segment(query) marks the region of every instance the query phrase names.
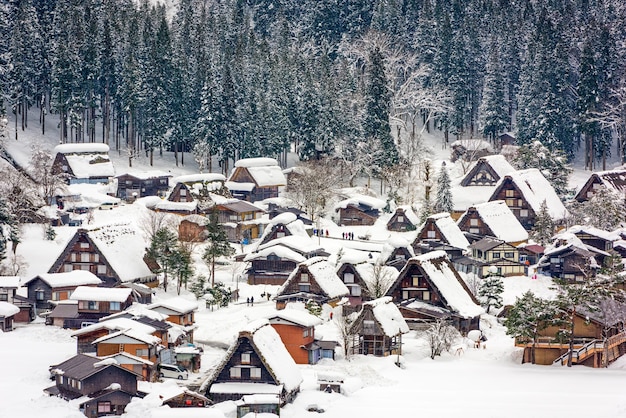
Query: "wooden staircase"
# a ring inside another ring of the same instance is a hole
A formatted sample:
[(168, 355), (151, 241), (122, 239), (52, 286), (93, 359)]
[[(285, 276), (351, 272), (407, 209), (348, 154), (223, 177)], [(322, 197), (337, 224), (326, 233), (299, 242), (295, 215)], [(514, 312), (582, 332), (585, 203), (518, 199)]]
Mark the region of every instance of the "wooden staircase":
[[(626, 330), (605, 340), (593, 340), (583, 345), (582, 347), (572, 350), (572, 365), (582, 363), (590, 357), (598, 353), (602, 353), (626, 342)], [(570, 349), (553, 361), (553, 364), (564, 366), (568, 364), (570, 351)], [(613, 361), (618, 357), (614, 356), (610, 356), (609, 362)]]

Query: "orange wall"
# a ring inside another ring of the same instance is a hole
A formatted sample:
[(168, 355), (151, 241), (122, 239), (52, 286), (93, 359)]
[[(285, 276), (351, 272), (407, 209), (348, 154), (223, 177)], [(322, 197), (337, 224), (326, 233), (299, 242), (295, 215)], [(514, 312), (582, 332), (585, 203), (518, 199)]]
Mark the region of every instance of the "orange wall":
[(298, 326), (282, 324), (272, 324), (280, 337), (287, 350), (297, 364), (309, 364), (308, 351), (300, 347), (306, 345), (314, 341), (314, 332), (312, 327), (311, 332), (309, 336), (305, 338), (303, 336), (304, 329)]

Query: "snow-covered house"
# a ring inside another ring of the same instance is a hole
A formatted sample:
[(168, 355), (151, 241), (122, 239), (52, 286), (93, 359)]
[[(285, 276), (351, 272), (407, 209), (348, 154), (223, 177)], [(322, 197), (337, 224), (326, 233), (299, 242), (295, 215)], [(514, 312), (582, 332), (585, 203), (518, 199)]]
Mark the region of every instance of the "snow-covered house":
[(225, 186), (225, 178), (222, 174), (216, 173), (205, 173), (203, 174), (195, 174), (180, 176), (172, 180), (175, 184), (165, 200), (161, 200), (154, 206), (154, 210), (164, 212), (186, 215), (205, 212), (213, 206), (211, 195), (212, 194), (230, 198), (230, 194)]
[(300, 239), (305, 240), (310, 240), (310, 236), (306, 231), (304, 224), (301, 220), (298, 220), (296, 215), (290, 212), (285, 212), (271, 219), (257, 243), (252, 245), (251, 249), (254, 250), (272, 240), (289, 236), (296, 236)]
[(461, 185), (464, 187), (473, 186), (494, 186), (502, 177), (510, 172), (515, 171), (514, 167), (508, 162), (504, 156), (500, 154), (496, 154), (479, 158), (466, 174), (461, 181)]
[(342, 262), (337, 270), (337, 274), (348, 288), (350, 292), (348, 298), (349, 302), (349, 306), (358, 307), (364, 302), (372, 300), (379, 296), (384, 295), (388, 289), (395, 281), (399, 273), (397, 269), (393, 267), (379, 264), (375, 265), (370, 262), (361, 261), (355, 262)]
[(27, 288), (27, 298), (33, 303), (36, 310), (41, 311), (52, 309), (58, 301), (68, 300), (77, 287), (82, 286), (98, 286), (102, 284), (102, 280), (89, 271), (81, 270), (73, 270), (68, 272), (41, 274), (23, 283), (23, 286)]
[(125, 223), (96, 226), (87, 229), (78, 229), (51, 267), (48, 272), (53, 273), (69, 272), (75, 270), (90, 271), (103, 281), (105, 286), (111, 287), (126, 282), (136, 282), (149, 283), (154, 282), (156, 276), (148, 267), (144, 259), (147, 244), (135, 228)]
[(339, 202), (335, 205), (335, 211), (339, 213), (339, 225), (351, 226), (366, 225), (373, 225), (380, 215), (380, 211), (388, 204), (385, 201), (371, 196), (357, 194), (350, 197)]
[(110, 333), (94, 340), (92, 344), (96, 347), (96, 352), (98, 357), (103, 357), (108, 356), (122, 352), (126, 352), (155, 363), (158, 361), (158, 353), (162, 348), (161, 343), (161, 339), (150, 334), (132, 329), (127, 329)]
[(611, 232), (589, 226), (575, 225), (569, 228), (568, 228), (566, 232), (570, 232), (577, 236), (581, 240), (583, 244), (596, 248), (603, 251), (611, 251), (613, 248), (613, 243), (621, 239), (619, 232)]
[(278, 290), (275, 298), (277, 309), (282, 309), (290, 302), (307, 302), (311, 301), (321, 305), (327, 303), (334, 307), (343, 297), (349, 296), (349, 291), (347, 287), (337, 275), (333, 266), (325, 258), (319, 257), (314, 257), (300, 263), (294, 270), (283, 285)]
[(117, 182), (117, 191), (116, 196), (121, 199), (132, 201), (138, 198), (148, 196), (157, 196), (164, 197), (167, 193), (169, 189), (169, 180), (172, 175), (158, 170), (150, 171), (135, 171), (129, 172), (116, 176)]
[[(148, 310), (167, 316), (166, 320), (180, 327), (185, 334), (184, 339), (189, 343), (193, 343), (193, 332), (196, 327), (195, 324), (195, 313), (198, 308), (197, 302), (180, 297), (176, 297), (159, 301), (147, 306)], [(170, 337), (174, 337), (173, 333)]]
[(234, 197), (252, 202), (278, 197), (279, 188), (286, 186), (287, 182), (286, 178), (276, 160), (271, 158), (248, 158), (236, 161), (234, 168), (226, 183), (226, 186)]
[(473, 261), (468, 262), (463, 259), (455, 260), (453, 263), (458, 270), (467, 273), (473, 273), (482, 278), (488, 276), (495, 266), (499, 275), (506, 277), (524, 275), (526, 271), (526, 267), (524, 263), (520, 262), (518, 249), (507, 242), (490, 237), (485, 237), (469, 245)]
[(0, 332), (7, 332), (13, 330), (13, 322), (16, 315), (20, 313), (20, 308), (11, 303), (3, 301), (0, 301)]
[(54, 150), (55, 156), (52, 168), (53, 174), (59, 174), (63, 173), (67, 175), (69, 184), (82, 183), (108, 183), (115, 174), (114, 168), (109, 156), (109, 146), (101, 143), (70, 143), (56, 146)]
[(200, 391), (206, 391), (206, 396), (216, 403), (229, 400), (237, 400), (246, 395), (279, 395), (281, 405), (292, 401), (299, 391), (302, 380), (300, 370), (283, 344), (276, 330), (265, 320), (258, 320), (249, 324), (244, 330), (240, 331), (237, 339), (230, 347), (221, 363), (214, 370), (212, 374), (202, 385)]
[(14, 305), (21, 309), (19, 313), (13, 316), (13, 321), (26, 323), (31, 321), (34, 317), (33, 306), (35, 304), (26, 297), (17, 294), (17, 290), (21, 287), (21, 277), (17, 276), (0, 276), (0, 302), (6, 302)]
[(190, 214), (182, 217), (178, 227), (178, 237), (180, 241), (187, 242), (204, 242), (208, 236), (207, 226), (211, 220), (205, 216), (194, 214)]
[(501, 178), (488, 201), (503, 200), (517, 218), (525, 229), (530, 230), (534, 227), (536, 216), (540, 211), (542, 203), (546, 201), (547, 212), (554, 222), (560, 223), (568, 216), (568, 212), (562, 202), (549, 182), (543, 175), (540, 170), (533, 168), (510, 173)]
[(446, 255), (442, 250), (432, 252), (411, 258), (387, 293), (398, 304), (403, 316), (412, 327), (417, 327), (420, 323), (440, 319), (447, 319), (459, 330), (463, 333), (473, 329), (478, 329), (480, 316), (484, 311)]
[(263, 233), (266, 220), (261, 219), (264, 212), (264, 210), (249, 202), (233, 198), (214, 198), (214, 205), (212, 210), (216, 211), (218, 218), (218, 222), (222, 224), (226, 229), (229, 241), (248, 243), (252, 240), (257, 238)]
[(538, 263), (538, 270), (553, 277), (572, 281), (577, 280), (584, 280), (585, 276), (600, 269), (603, 264), (605, 258), (611, 255), (607, 252), (596, 248), (590, 245), (584, 243), (572, 232), (566, 231), (555, 236), (554, 242), (545, 248), (544, 254)]
[(291, 309), (284, 309), (268, 315), (268, 320), (271, 326), (275, 329), (288, 352), (297, 364), (316, 364), (322, 357), (320, 348), (315, 339), (315, 327), (323, 322), (320, 318), (311, 314), (307, 310)]
[(388, 238), (384, 244), (379, 257), (379, 263), (391, 266), (395, 268), (399, 271), (403, 268), (409, 258), (410, 258), (416, 255), (411, 244), (408, 240), (400, 236), (395, 235)]
[(411, 231), (416, 229), (419, 225), (419, 219), (412, 208), (413, 207), (407, 206), (401, 206), (396, 209), (391, 217), (387, 223), (387, 229), (391, 231), (401, 232), (406, 231)]
[(614, 192), (616, 196), (619, 196), (623, 199), (626, 194), (626, 170), (623, 166), (617, 169), (592, 173), (591, 175), (575, 196), (575, 200), (582, 202), (589, 200), (598, 190), (603, 189)]
[[(93, 342), (101, 337), (108, 335), (112, 333), (124, 330), (133, 330), (136, 332), (155, 336), (160, 338), (164, 334), (159, 332), (155, 326), (127, 317), (111, 315), (103, 318), (99, 321), (82, 327), (72, 332), (71, 336), (77, 339), (77, 353), (96, 353), (96, 346), (93, 345)], [(167, 338), (167, 332), (164, 337)]]
[(446, 252), (451, 260), (462, 256), (465, 251), (469, 248), (469, 242), (457, 224), (452, 218), (448, 212), (430, 215), (418, 229), (416, 237), (412, 244), (415, 254), (423, 254), (437, 250), (442, 250)]
[(133, 396), (137, 396), (137, 381), (140, 376), (129, 370), (120, 366), (112, 359), (103, 360), (97, 357), (83, 354), (79, 354), (59, 364), (50, 367), (51, 375), (55, 380), (55, 386), (44, 389), (44, 393), (53, 396), (57, 396), (67, 400), (80, 399), (79, 409), (89, 418), (106, 415), (121, 415)]
[(401, 354), (402, 346), (402, 334), (409, 333), (409, 328), (399, 309), (393, 302), (391, 297), (387, 296), (381, 298), (366, 302), (361, 305), (361, 310), (356, 314), (350, 329), (350, 333), (354, 336), (354, 341), (351, 347), (353, 354), (372, 354), (376, 356), (385, 356), (397, 354)]
[(516, 217), (503, 200), (496, 200), (472, 206), (461, 216), (457, 222), (459, 229), (466, 232), (476, 240), (486, 236), (494, 237), (501, 240), (516, 246), (528, 240), (528, 233), (520, 223)]

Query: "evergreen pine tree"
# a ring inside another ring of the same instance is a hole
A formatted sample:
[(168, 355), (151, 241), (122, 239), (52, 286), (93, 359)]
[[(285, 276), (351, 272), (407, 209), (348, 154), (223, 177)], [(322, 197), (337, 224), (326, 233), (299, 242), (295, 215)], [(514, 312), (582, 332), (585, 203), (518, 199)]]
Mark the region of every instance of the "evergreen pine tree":
[(230, 244), (225, 230), (223, 226), (219, 224), (217, 213), (211, 212), (209, 216), (209, 222), (206, 226), (208, 235), (206, 241), (207, 245), (204, 253), (202, 257), (209, 267), (211, 275), (210, 279), (211, 283), (211, 287), (215, 287), (215, 264), (217, 259), (222, 256), (228, 256), (233, 255), (234, 251)]
[(554, 233), (554, 222), (548, 211), (547, 205), (545, 199), (541, 204), (539, 212), (535, 215), (535, 223), (530, 233), (531, 237), (542, 246), (546, 246), (550, 241)]
[(452, 212), (453, 208), (453, 202), (452, 198), (450, 182), (450, 178), (447, 170), (445, 162), (443, 162), (437, 179), (437, 191), (436, 200), (434, 204), (434, 210), (437, 212)]
[(482, 103), (481, 110), (482, 131), (494, 144), (498, 134), (504, 131), (509, 125), (508, 114), (508, 110), (506, 105), (503, 72), (499, 56), (498, 45), (494, 38), (491, 43), (489, 54), (489, 58), (486, 69), (486, 74), (484, 82)]
[(568, 163), (566, 156), (558, 149), (550, 150), (539, 141), (533, 141), (519, 147), (516, 155), (513, 161), (513, 165), (518, 169), (538, 168), (553, 187), (558, 195), (562, 197), (566, 196), (570, 191), (568, 187), (569, 176), (572, 172), (572, 168)]
[(167, 292), (168, 280), (168, 272), (170, 271), (171, 263), (171, 255), (176, 250), (177, 244), (177, 239), (175, 234), (167, 228), (160, 228), (155, 234), (148, 250), (148, 256), (157, 262), (160, 267), (160, 271), (164, 273), (163, 280), (163, 285), (165, 292)]
[(483, 304), (486, 308), (489, 314), (491, 307), (500, 308), (503, 301), (502, 294), (504, 290), (504, 284), (502, 280), (502, 276), (498, 273), (496, 268), (496, 272), (492, 272), (486, 277), (482, 281), (479, 288), (478, 296), (482, 298)]

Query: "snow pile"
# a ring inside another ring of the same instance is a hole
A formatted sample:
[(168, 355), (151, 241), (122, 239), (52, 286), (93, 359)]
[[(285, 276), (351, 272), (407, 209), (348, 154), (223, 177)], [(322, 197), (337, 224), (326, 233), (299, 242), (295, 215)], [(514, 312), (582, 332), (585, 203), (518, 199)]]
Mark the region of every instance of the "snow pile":
[(472, 318), (484, 313), (484, 309), (475, 303), (470, 295), (466, 290), (461, 283), (462, 279), (454, 269), (448, 259), (444, 251), (434, 251), (429, 253), (415, 257), (414, 260), (418, 261), (428, 277), (433, 283), (447, 303), (449, 307), (460, 315), (466, 318)]
[(349, 198), (338, 202), (335, 206), (335, 210), (341, 209), (345, 209), (349, 206), (357, 207), (362, 206), (375, 210), (381, 210), (387, 205), (386, 201), (371, 196), (359, 194), (355, 194)]
[(125, 302), (130, 296), (133, 290), (129, 288), (110, 288), (96, 287), (78, 286), (70, 297), (71, 300), (82, 301)]
[[(274, 242), (279, 240), (277, 240), (273, 240), (263, 246), (264, 248), (255, 252), (247, 254), (244, 259), (244, 262), (248, 262), (256, 260), (262, 260), (267, 258), (268, 256), (273, 255), (285, 260), (291, 260), (297, 263), (303, 262), (307, 259), (299, 252), (294, 251), (286, 246), (280, 245), (283, 242)], [(301, 239), (297, 238), (295, 241), (299, 244)], [(306, 246), (310, 248), (310, 245)]]
[(0, 288), (16, 288), (20, 287), (21, 280), (20, 276), (0, 276)]
[(191, 301), (182, 297), (172, 297), (174, 298), (160, 300), (148, 306), (147, 308), (158, 312), (161, 310), (158, 308), (164, 308), (171, 311), (177, 312), (182, 314), (187, 313), (194, 311), (198, 309), (198, 303), (194, 301)]
[(19, 274), (26, 278), (32, 278), (43, 273), (47, 273), (60, 255), (76, 232), (76, 228), (68, 227), (58, 227), (53, 229), (56, 233), (56, 237), (53, 241), (43, 239), (43, 232), (40, 225), (30, 224), (25, 225), (21, 228), (22, 234), (20, 243), (17, 247), (16, 255), (18, 259), (22, 259), (27, 261), (24, 272)]
[(0, 301), (0, 317), (10, 317), (20, 312), (20, 309), (16, 306), (10, 303), (2, 301)]
[(39, 278), (48, 284), (51, 288), (55, 288), (77, 286), (100, 285), (103, 281), (89, 271), (83, 270), (74, 270), (70, 272), (56, 273), (43, 273), (38, 275)]
[(65, 157), (70, 168), (75, 177), (79, 179), (87, 179), (92, 177), (101, 178), (115, 176), (115, 171), (112, 163), (107, 154), (100, 154), (83, 153), (79, 154), (66, 154)]

